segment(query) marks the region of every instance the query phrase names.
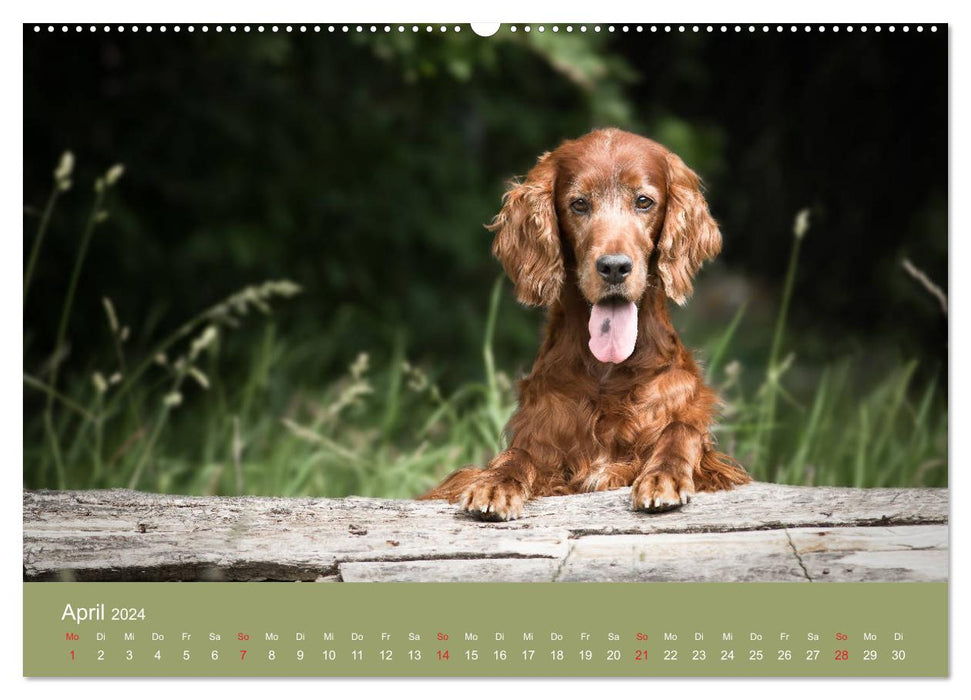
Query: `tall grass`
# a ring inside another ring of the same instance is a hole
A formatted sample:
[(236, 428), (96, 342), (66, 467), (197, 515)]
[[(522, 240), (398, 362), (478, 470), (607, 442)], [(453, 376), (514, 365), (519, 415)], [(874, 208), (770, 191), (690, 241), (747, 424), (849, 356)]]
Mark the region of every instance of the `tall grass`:
[[(374, 368), (370, 354), (362, 351), (341, 376), (328, 382), (308, 381), (302, 370), (315, 345), (279, 337), (269, 304), (295, 296), (300, 287), (286, 280), (249, 286), (204, 309), (146, 350), (130, 352), (130, 331), (110, 299), (102, 299), (110, 345), (100, 357), (111, 357), (110, 363), (89, 374), (61, 372), (67, 324), (87, 246), (97, 225), (106, 219), (107, 173), (95, 189), (94, 215), (81, 235), (55, 346), (43, 370), (24, 374), (25, 390), (38, 393), (44, 407), (42, 414), (25, 416), (24, 482), (26, 486), (70, 488), (123, 487), (182, 493), (412, 497), (456, 467), (484, 463), (504, 445), (502, 429), (516, 407), (512, 381), (496, 367), (492, 347), (505, 282), (498, 278), (489, 297), (487, 320), (483, 330), (481, 378), (445, 393), (428, 372), (410, 362), (401, 334), (375, 354), (390, 357)], [(870, 486), (946, 484), (947, 406), (933, 379), (918, 384), (916, 363), (902, 362), (872, 386), (863, 386), (851, 357), (820, 369), (813, 392), (794, 397), (785, 380), (800, 359), (785, 349), (788, 309), (808, 218), (799, 220), (768, 359), (764, 366), (742, 366), (733, 356), (733, 341), (746, 313), (743, 306), (728, 327), (706, 344), (707, 378), (726, 400), (724, 418), (715, 430), (722, 449), (736, 456), (757, 478), (790, 483)], [(249, 342), (245, 366), (227, 373), (223, 356), (237, 325), (261, 322), (260, 342)], [(25, 298), (55, 202), (70, 174), (61, 167), (55, 175), (54, 192), (42, 217), (25, 273)], [(252, 311), (265, 312), (255, 322)]]
[(711, 342), (711, 358), (706, 377), (725, 399), (724, 419), (715, 429), (723, 448), (742, 462), (756, 479), (782, 483), (869, 486), (947, 485), (947, 409), (943, 397), (937, 396), (937, 376), (917, 384), (917, 361), (901, 362), (872, 386), (860, 386), (860, 359), (845, 358), (822, 368), (811, 394), (799, 399), (787, 390), (784, 379), (799, 360), (793, 351), (782, 356), (790, 304), (803, 240), (809, 229), (809, 211), (797, 214), (791, 252), (768, 358), (756, 391), (747, 391), (740, 378), (744, 368), (736, 361), (721, 367), (744, 312), (742, 308), (722, 335)]

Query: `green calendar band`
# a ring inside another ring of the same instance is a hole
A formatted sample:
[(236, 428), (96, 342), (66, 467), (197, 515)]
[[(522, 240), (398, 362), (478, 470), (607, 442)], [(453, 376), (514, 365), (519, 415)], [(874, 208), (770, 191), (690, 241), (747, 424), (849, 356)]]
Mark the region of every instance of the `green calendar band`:
[(294, 583), (24, 583), (24, 675), (29, 676), (443, 676), (627, 676), (794, 676), (947, 676), (947, 583), (690, 583), (380, 584)]

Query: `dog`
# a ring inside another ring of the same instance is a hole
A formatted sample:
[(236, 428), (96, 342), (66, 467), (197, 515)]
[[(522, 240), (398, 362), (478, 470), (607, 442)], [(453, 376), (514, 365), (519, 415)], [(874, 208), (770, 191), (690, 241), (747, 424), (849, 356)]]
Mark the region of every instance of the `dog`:
[(631, 487), (631, 508), (654, 513), (679, 508), (696, 492), (728, 489), (751, 480), (744, 468), (717, 451), (710, 431), (719, 401), (671, 324), (666, 300), (683, 305), (692, 292), (692, 279), (703, 263), (721, 252), (721, 234), (704, 198), (698, 176), (675, 154), (652, 140), (615, 128), (595, 130), (542, 155), (523, 181), (512, 183), (490, 228), (495, 234), (492, 250), (513, 283), (519, 303), (549, 308), (545, 336), (530, 374), (519, 383), (519, 408), (507, 426), (508, 448), (494, 457), (486, 469), (466, 468), (454, 472), (420, 499), (446, 499), (481, 519), (509, 520), (521, 517), (529, 498)]

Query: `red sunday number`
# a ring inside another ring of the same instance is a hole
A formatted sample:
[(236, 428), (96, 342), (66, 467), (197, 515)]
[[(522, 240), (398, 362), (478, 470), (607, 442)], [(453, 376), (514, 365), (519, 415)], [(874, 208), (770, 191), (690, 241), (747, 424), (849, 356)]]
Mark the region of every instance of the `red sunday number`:
[(844, 649), (840, 650), (838, 648), (835, 652), (835, 657), (834, 657), (836, 661), (841, 661), (848, 660), (848, 650)]

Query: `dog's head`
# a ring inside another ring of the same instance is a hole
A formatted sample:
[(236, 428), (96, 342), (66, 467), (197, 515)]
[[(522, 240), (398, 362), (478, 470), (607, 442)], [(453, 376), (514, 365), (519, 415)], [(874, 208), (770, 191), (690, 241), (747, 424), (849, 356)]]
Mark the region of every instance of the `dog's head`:
[(541, 156), (524, 181), (512, 184), (490, 229), (496, 231), (492, 250), (514, 283), (519, 301), (527, 305), (550, 306), (559, 298), (564, 284), (575, 283), (590, 306), (591, 351), (603, 362), (622, 362), (633, 352), (637, 327), (637, 308), (650, 286), (661, 286), (667, 296), (682, 305), (692, 292), (692, 278), (704, 261), (715, 256), (721, 248), (721, 235), (701, 192), (699, 179), (680, 158), (652, 140), (615, 129), (596, 130)]

